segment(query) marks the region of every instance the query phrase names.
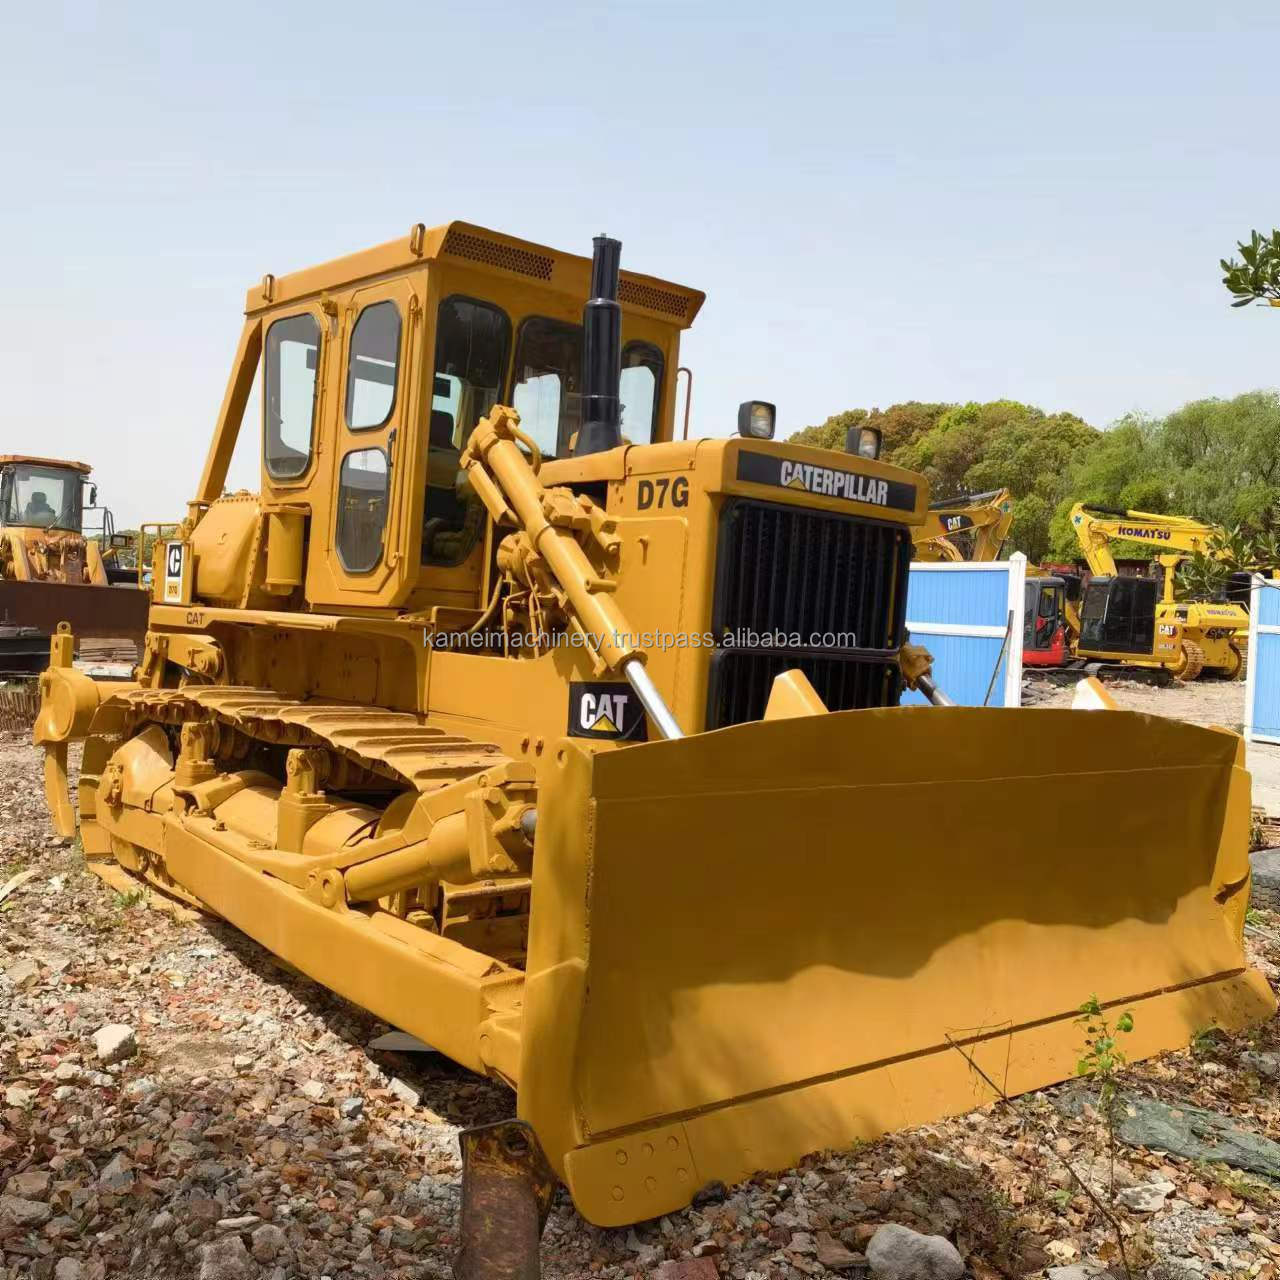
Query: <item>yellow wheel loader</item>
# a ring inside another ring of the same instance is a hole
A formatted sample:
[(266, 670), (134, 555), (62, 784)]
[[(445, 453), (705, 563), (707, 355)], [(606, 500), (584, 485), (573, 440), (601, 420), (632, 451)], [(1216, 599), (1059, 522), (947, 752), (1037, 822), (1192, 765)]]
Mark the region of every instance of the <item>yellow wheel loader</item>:
[[(466, 1138), (464, 1236), (535, 1230), (554, 1174), (593, 1224), (628, 1224), (686, 1206), (701, 1188), (992, 1100), (980, 1071), (1014, 1094), (1071, 1076), (1079, 1053), (1076, 1008), (1090, 996), (1133, 1012), (1135, 1057), (1187, 1044), (1197, 1028), (1254, 1024), (1274, 1012), (1274, 996), (1243, 956), (1250, 785), (1237, 735), (1132, 713), (953, 707), (903, 630), (912, 537), (929, 505), (923, 478), (871, 458), (773, 442), (774, 406), (747, 401), (732, 436), (674, 440), (678, 342), (703, 302), (696, 290), (619, 269), (617, 242), (600, 237), (590, 260), (457, 221), (255, 286), (204, 472), (184, 522), (156, 547), (149, 629), (136, 684), (106, 687), (69, 666), (70, 635), (55, 636), (36, 733), (57, 830), (79, 830), (85, 852), (218, 913), (314, 979), (516, 1092), (517, 1125)], [(256, 374), (263, 382), (262, 492), (222, 495), (228, 463)], [(490, 1211), (541, 1151), (549, 1165), (517, 1211)], [(76, 806), (67, 793), (67, 744), (84, 739)], [(921, 688), (934, 706), (899, 707), (903, 685)]]
[[(1188, 518), (1075, 503), (1069, 517), (1093, 577), (1085, 587), (1075, 648), (1078, 657), (1116, 661), (1129, 665), (1164, 668), (1178, 681), (1192, 681), (1204, 671), (1234, 680), (1243, 674), (1248, 633), (1248, 613), (1240, 604), (1229, 601), (1178, 601), (1175, 597), (1176, 566), (1194, 552), (1213, 556), (1221, 530)], [(1133, 541), (1157, 548), (1156, 560), (1163, 579), (1162, 589), (1155, 579), (1120, 576), (1110, 547), (1117, 541)]]
[[(100, 590), (121, 581), (133, 581), (133, 574), (115, 569), (116, 552), (132, 545), (129, 536), (115, 533), (111, 510), (97, 506), (97, 488), (89, 480), (90, 468), (83, 463), (25, 455), (0, 455), (0, 677), (35, 677), (47, 663), (51, 636), (60, 622), (68, 622), (79, 637), (111, 637), (140, 642), (147, 626), (148, 598), (133, 585), (110, 591)], [(98, 512), (97, 536), (86, 536), (86, 514)]]

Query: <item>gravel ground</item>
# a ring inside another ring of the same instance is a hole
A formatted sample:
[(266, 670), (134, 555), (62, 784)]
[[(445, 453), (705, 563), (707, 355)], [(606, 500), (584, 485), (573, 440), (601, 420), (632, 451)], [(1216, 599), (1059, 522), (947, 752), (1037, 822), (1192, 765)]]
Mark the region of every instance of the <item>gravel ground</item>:
[[(37, 757), (24, 740), (0, 737), (0, 885), (22, 871), (34, 871), (0, 906), (0, 1278), (86, 1280), (120, 1275), (228, 1280), (447, 1276), (453, 1251), (459, 1192), (458, 1127), (511, 1115), (513, 1095), (434, 1056), (376, 1053), (365, 1048), (386, 1026), (284, 967), (225, 925), (202, 917), (174, 919), (86, 873), (78, 852), (47, 835)], [(1112, 1228), (1072, 1180), (1067, 1161), (1092, 1185), (1104, 1185), (1107, 1145), (1095, 1112), (1065, 1115), (1050, 1092), (810, 1160), (798, 1169), (707, 1192), (693, 1209), (624, 1231), (600, 1231), (582, 1223), (561, 1191), (543, 1240), (543, 1275), (758, 1280), (830, 1275), (865, 1276), (867, 1243), (882, 1223), (899, 1223), (952, 1239), (976, 1280), (1113, 1257)], [(1132, 1258), (1167, 1260), (1162, 1277), (1247, 1276), (1275, 1280), (1280, 1259), (1278, 1186), (1219, 1167), (1121, 1147), (1116, 1185), (1159, 1197), (1155, 1213), (1121, 1211)], [(1137, 1094), (1228, 1112), (1246, 1131), (1280, 1136), (1280, 1097), (1262, 1069), (1280, 1065), (1280, 1027), (1274, 1021), (1249, 1037), (1203, 1039), (1196, 1049), (1129, 1069), (1126, 1086)], [(1280, 959), (1280, 916), (1251, 916), (1249, 945), (1274, 984)], [(131, 1027), (137, 1051), (115, 1064), (101, 1062), (93, 1034), (111, 1023)]]
[[(1122, 709), (1157, 714), (1202, 725), (1217, 725), (1241, 733), (1244, 719), (1245, 684), (1243, 680), (1229, 681), (1202, 679), (1185, 684), (1157, 675), (1139, 677), (1111, 675), (1104, 669), (1100, 679)], [(1028, 672), (1024, 669), (1023, 704), (1027, 706), (1070, 706), (1075, 685), (1083, 677), (1081, 672)]]

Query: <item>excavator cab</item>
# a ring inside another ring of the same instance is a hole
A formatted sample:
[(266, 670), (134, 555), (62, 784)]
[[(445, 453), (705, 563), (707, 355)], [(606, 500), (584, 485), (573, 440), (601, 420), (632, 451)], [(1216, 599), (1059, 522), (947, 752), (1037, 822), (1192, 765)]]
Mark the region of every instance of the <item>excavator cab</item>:
[(1059, 577), (1037, 577), (1025, 579), (1025, 596), (1023, 658), (1024, 665), (1054, 667), (1063, 665), (1068, 659), (1066, 612), (1066, 583)]

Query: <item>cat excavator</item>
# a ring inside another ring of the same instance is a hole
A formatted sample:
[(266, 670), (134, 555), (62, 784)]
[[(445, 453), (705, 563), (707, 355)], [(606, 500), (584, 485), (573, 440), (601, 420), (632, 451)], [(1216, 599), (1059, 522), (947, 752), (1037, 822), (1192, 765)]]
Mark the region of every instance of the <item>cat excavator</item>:
[(925, 562), (995, 561), (999, 558), (1013, 521), (1013, 501), (1009, 490), (1001, 489), (961, 496), (929, 503), (923, 523), (912, 532), (916, 559)]
[[(1078, 657), (1166, 669), (1179, 681), (1194, 681), (1203, 671), (1232, 680), (1242, 675), (1247, 647), (1248, 613), (1240, 604), (1229, 601), (1178, 601), (1175, 594), (1176, 566), (1193, 554), (1220, 556), (1221, 529), (1188, 518), (1075, 503), (1069, 518), (1093, 577), (1085, 587), (1075, 648)], [(1115, 542), (1130, 541), (1153, 547), (1163, 581), (1119, 575), (1112, 550)]]
[[(515, 1120), (465, 1134), (460, 1276), (517, 1276), (559, 1179), (590, 1222), (615, 1227), (679, 1210), (710, 1182), (726, 1182), (991, 1100), (987, 1079), (1013, 1095), (1074, 1074), (1082, 1000), (1133, 1011), (1132, 1057), (1186, 1045), (1205, 1026), (1237, 1029), (1271, 1017), (1276, 1001), (1242, 949), (1249, 880), (1250, 780), (1237, 734), (1125, 711), (955, 707), (905, 630), (907, 569), (929, 505), (925, 478), (875, 458), (775, 442), (773, 403), (751, 399), (710, 438), (675, 438), (678, 343), (704, 300), (697, 290), (619, 268), (619, 242), (599, 236), (590, 259), (457, 221), (254, 285), (207, 459), (184, 520), (156, 549), (148, 630), (135, 681), (106, 685), (71, 665), (72, 631), (54, 636), (35, 731), (56, 831), (79, 834), (86, 858), (220, 915), (313, 979), (514, 1091)], [(262, 384), (261, 490), (223, 494), (228, 465), (257, 378)], [(75, 806), (68, 791), (68, 745), (84, 741)], [(920, 689), (928, 705), (899, 706), (904, 688)]]

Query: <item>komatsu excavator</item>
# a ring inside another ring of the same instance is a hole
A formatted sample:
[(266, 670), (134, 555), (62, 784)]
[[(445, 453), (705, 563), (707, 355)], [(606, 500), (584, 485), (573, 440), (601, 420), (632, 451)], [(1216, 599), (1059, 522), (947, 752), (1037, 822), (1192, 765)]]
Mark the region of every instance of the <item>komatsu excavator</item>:
[[(993, 561), (999, 558), (1013, 521), (1013, 500), (1008, 490), (1003, 488), (929, 503), (924, 522), (912, 531), (916, 559), (925, 562)], [(960, 542), (967, 542), (963, 550)]]
[[(1176, 566), (1193, 554), (1219, 555), (1220, 529), (1188, 518), (1075, 503), (1069, 517), (1093, 576), (1084, 591), (1076, 650), (1078, 657), (1119, 661), (1129, 665), (1165, 668), (1179, 681), (1195, 680), (1203, 671), (1236, 680), (1243, 671), (1249, 619), (1243, 606), (1229, 601), (1177, 601), (1175, 594)], [(1111, 547), (1118, 541), (1134, 541), (1157, 549), (1154, 558), (1162, 573), (1162, 587), (1155, 579), (1120, 576)]]
[[(904, 633), (907, 569), (929, 497), (922, 477), (867, 457), (774, 442), (774, 406), (748, 400), (731, 435), (674, 440), (678, 343), (704, 298), (693, 289), (619, 269), (619, 243), (600, 236), (590, 260), (458, 221), (254, 286), (204, 472), (182, 526), (157, 548), (149, 629), (135, 684), (108, 687), (69, 665), (70, 633), (55, 636), (36, 731), (57, 831), (79, 830), (85, 853), (219, 914), (312, 978), (515, 1092), (516, 1121), (464, 1136), (464, 1275), (487, 1250), (535, 1234), (555, 1174), (593, 1224), (628, 1224), (687, 1206), (700, 1189), (991, 1100), (984, 1076), (1015, 1094), (1074, 1074), (1081, 1001), (1132, 1011), (1134, 1058), (1185, 1045), (1203, 1027), (1241, 1028), (1272, 1015), (1273, 993), (1244, 958), (1251, 786), (1237, 735), (1131, 712), (954, 707)], [(263, 387), (261, 492), (222, 494), (229, 461), (256, 375)], [(67, 744), (84, 740), (76, 808), (67, 793)], [(934, 705), (900, 707), (907, 685)]]

